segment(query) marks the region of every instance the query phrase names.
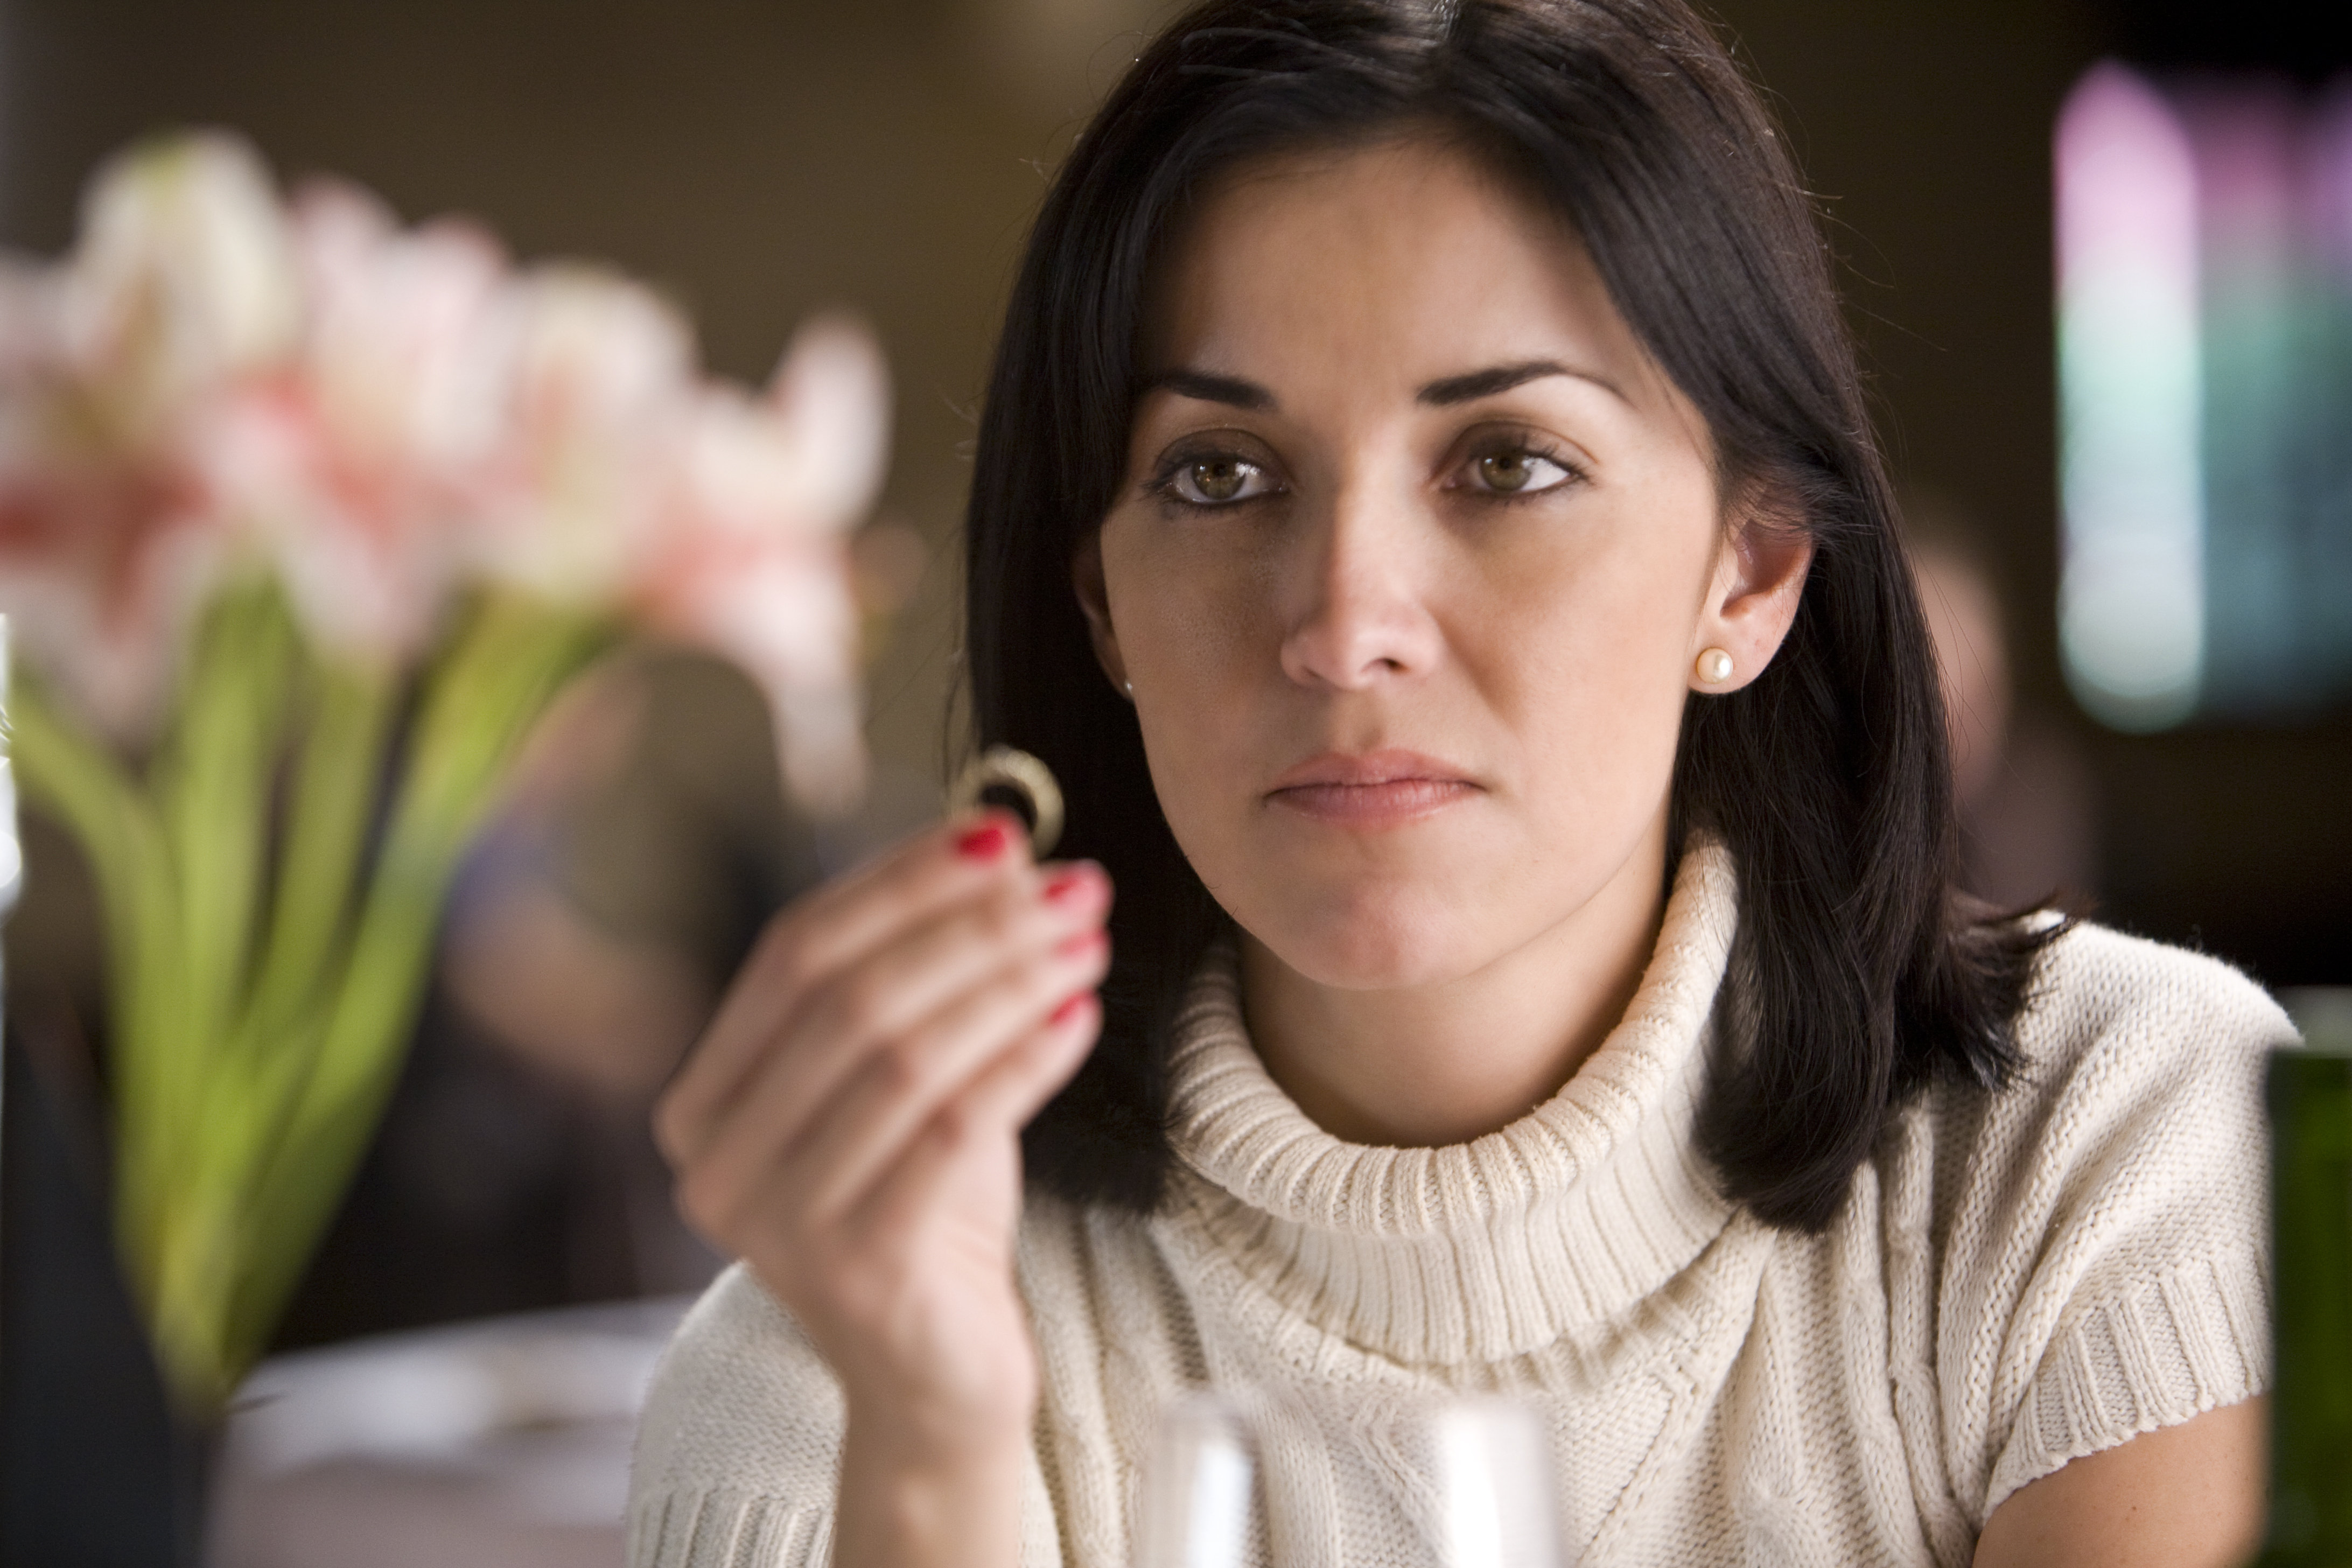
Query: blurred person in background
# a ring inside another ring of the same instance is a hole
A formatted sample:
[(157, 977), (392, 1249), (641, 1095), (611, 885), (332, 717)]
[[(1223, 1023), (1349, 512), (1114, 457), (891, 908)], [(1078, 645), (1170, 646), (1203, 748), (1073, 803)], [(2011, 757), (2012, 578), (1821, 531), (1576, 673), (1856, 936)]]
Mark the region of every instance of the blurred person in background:
[(1903, 496), (1904, 535), (1941, 677), (1968, 889), (2000, 908), (2022, 909), (2056, 896), (2066, 901), (2092, 900), (2098, 889), (2095, 780), (2081, 744), (2059, 719), (2018, 701), (2008, 632), (2012, 612), (1981, 532), (1957, 501), (1937, 490), (1913, 489)]

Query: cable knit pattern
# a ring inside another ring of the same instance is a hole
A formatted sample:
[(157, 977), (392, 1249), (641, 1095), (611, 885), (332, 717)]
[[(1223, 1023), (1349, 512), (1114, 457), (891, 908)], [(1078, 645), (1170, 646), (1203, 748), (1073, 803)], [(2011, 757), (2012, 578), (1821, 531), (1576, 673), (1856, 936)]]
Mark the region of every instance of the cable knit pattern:
[[(1825, 1233), (1788, 1235), (1723, 1202), (1691, 1136), (1738, 901), (1728, 856), (1703, 844), (1681, 866), (1655, 954), (1626, 1017), (1556, 1098), (1499, 1132), (1449, 1149), (1369, 1149), (1325, 1134), (1269, 1079), (1247, 1038), (1231, 953), (1213, 955), (1182, 1013), (1172, 1065), (1178, 1174), (1167, 1210), (1146, 1221), (1033, 1197), (1023, 1232), (1019, 1277), (1036, 1328), (1044, 1389), (1024, 1510), (1024, 1563), (1125, 1568), (1138, 1477), (1164, 1404), (1202, 1386), (1281, 1396), (1263, 1435), (1272, 1553), (1286, 1568), (1383, 1568), (1427, 1561), (1425, 1488), (1401, 1465), (1386, 1422), (1432, 1394), (1501, 1389), (1535, 1403), (1552, 1429), (1566, 1536), (1588, 1563), (1967, 1563), (1986, 1516), (2017, 1488), (2074, 1458), (2258, 1393), (2268, 1378), (2261, 1051), (2293, 1037), (2282, 1014), (2245, 979), (2210, 960), (2087, 927), (2053, 944), (2020, 1032), (2030, 1070), (2003, 1093), (1942, 1085), (1894, 1118)], [(824, 1562), (842, 1421), (839, 1392), (796, 1328), (744, 1272), (731, 1270), (688, 1321), (661, 1367), (640, 1435), (629, 1547), (637, 1568), (747, 1568)]]

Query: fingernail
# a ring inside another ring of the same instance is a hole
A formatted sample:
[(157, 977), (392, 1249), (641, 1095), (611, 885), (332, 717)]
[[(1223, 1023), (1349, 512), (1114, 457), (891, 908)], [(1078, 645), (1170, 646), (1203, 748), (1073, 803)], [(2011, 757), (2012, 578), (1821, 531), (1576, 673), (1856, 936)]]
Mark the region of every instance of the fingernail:
[(1082, 867), (1070, 867), (1057, 873), (1045, 885), (1043, 895), (1048, 902), (1059, 903), (1070, 900), (1082, 890), (1091, 879), (1088, 870)]
[(1098, 929), (1079, 933), (1061, 942), (1056, 949), (1058, 954), (1067, 957), (1078, 957), (1097, 950), (1108, 943), (1108, 934)]
[(1070, 996), (1058, 1006), (1050, 1016), (1050, 1023), (1058, 1026), (1071, 1021), (1092, 999), (1092, 992), (1080, 992)]
[(991, 860), (1003, 854), (1010, 844), (1010, 836), (1003, 825), (991, 822), (968, 831), (958, 838), (955, 845), (956, 851), (961, 856), (977, 860)]

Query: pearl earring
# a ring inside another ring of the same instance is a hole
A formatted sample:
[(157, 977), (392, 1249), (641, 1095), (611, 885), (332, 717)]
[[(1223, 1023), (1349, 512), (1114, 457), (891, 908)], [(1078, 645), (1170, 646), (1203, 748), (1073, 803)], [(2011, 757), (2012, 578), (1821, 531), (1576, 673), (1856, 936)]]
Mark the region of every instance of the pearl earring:
[(1696, 669), (1698, 679), (1704, 683), (1710, 685), (1719, 684), (1730, 678), (1735, 668), (1733, 657), (1726, 650), (1719, 647), (1710, 647), (1701, 653), (1696, 662)]
[(1122, 688), (1123, 693), (1130, 702), (1134, 700), (1131, 681), (1122, 681)]

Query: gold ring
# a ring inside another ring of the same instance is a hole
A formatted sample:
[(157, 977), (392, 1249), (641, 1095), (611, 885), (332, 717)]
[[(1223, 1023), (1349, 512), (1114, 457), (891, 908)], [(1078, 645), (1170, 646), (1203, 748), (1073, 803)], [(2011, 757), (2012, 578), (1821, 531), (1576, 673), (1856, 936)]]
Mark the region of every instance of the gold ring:
[(1063, 795), (1051, 771), (1036, 757), (1010, 746), (992, 746), (966, 766), (949, 791), (948, 803), (951, 815), (979, 805), (987, 791), (999, 787), (1020, 795), (1027, 804), (1031, 819), (1030, 835), (1034, 857), (1045, 858), (1058, 840), (1066, 820)]

